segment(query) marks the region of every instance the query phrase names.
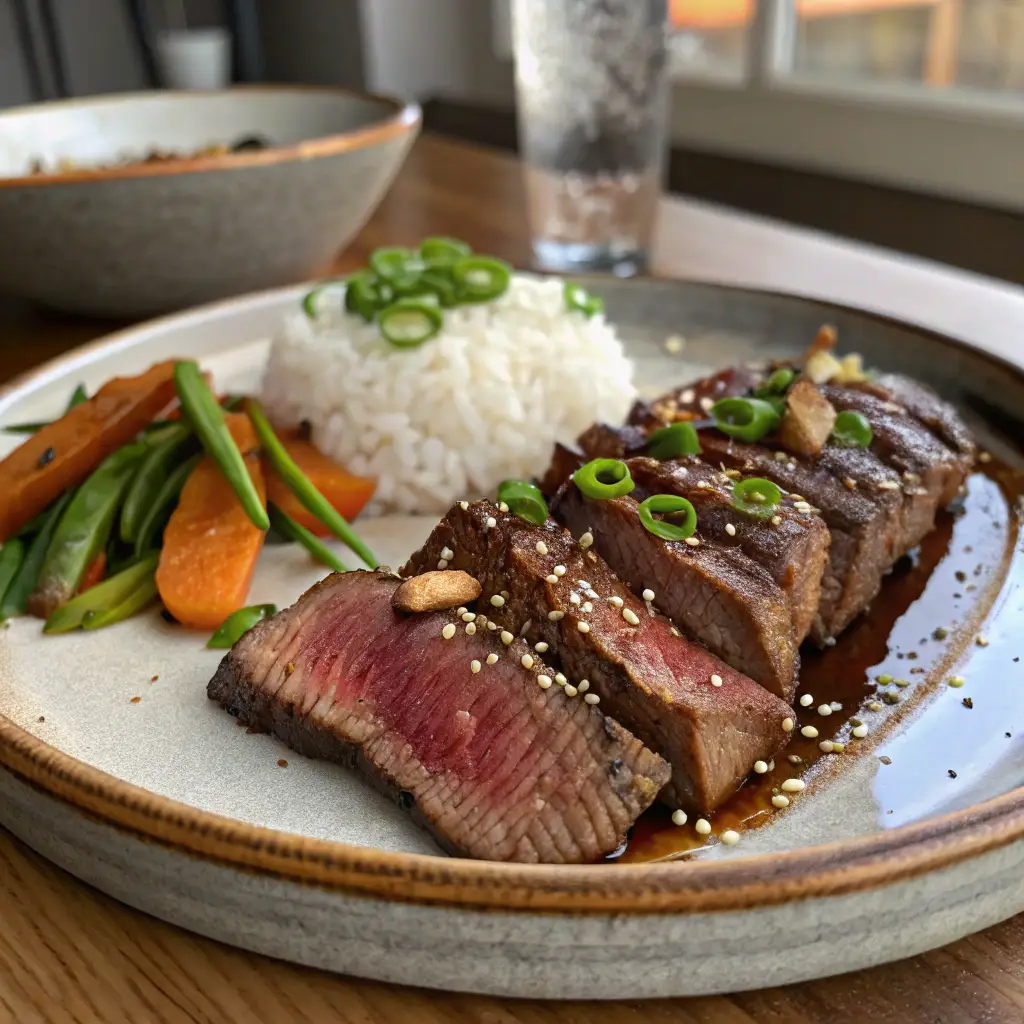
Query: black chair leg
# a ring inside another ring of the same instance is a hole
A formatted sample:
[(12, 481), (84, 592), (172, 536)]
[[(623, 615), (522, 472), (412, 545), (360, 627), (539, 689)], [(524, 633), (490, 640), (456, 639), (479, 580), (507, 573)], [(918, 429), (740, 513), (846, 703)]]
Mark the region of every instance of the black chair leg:
[(228, 0), (228, 19), (233, 38), (234, 78), (240, 82), (258, 82), (266, 79), (265, 58), (261, 32), (257, 0)]
[(46, 43), (55, 90), (60, 98), (71, 96), (56, 17), (54, 13), (52, 0), (40, 0), (40, 10), (41, 22)]
[(146, 82), (149, 88), (158, 88), (161, 82), (154, 44), (154, 28), (149, 6), (145, 0), (127, 0), (127, 6), (133, 34), (141, 57)]
[(32, 99), (36, 101), (42, 101), (48, 93), (31, 25), (27, 0), (14, 0), (12, 5), (19, 50), (22, 55)]

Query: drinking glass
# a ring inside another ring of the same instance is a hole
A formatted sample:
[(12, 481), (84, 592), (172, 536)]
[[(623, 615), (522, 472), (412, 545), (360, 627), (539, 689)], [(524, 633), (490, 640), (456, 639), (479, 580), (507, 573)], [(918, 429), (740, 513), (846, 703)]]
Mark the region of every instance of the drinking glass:
[(520, 148), (524, 163), (534, 259), (541, 268), (560, 272), (607, 271), (627, 275), (645, 271), (665, 161), (668, 94), (667, 58), (668, 0), (513, 0), (513, 27)]

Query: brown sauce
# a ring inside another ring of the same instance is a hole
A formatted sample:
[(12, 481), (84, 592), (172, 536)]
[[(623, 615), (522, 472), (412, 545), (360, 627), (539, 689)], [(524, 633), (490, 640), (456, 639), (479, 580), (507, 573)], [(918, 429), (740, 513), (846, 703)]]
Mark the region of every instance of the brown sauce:
[[(805, 646), (796, 700), (797, 730), (768, 773), (751, 777), (729, 802), (710, 815), (711, 837), (697, 834), (693, 814), (683, 827), (672, 824), (669, 808), (658, 806), (639, 819), (616, 863), (675, 859), (708, 848), (726, 828), (742, 833), (786, 812), (771, 803), (785, 779), (802, 778), (807, 788), (800, 794), (786, 794), (792, 803), (815, 797), (814, 791), (853, 758), (870, 756), (882, 759), (874, 787), (882, 827), (890, 827), (977, 799), (986, 766), (1001, 755), (1000, 743), (1012, 743), (1018, 725), (1024, 738), (1024, 703), (1014, 699), (1014, 691), (1024, 686), (1024, 664), (1014, 658), (1024, 653), (1024, 642), (1014, 646), (1015, 635), (1024, 639), (1024, 553), (1019, 550), (1024, 475), (994, 460), (977, 468), (960, 512), (941, 514), (936, 527), (915, 551), (896, 565), (869, 611), (843, 634), (836, 645), (821, 652)], [(899, 728), (926, 704), (936, 705), (913, 731)], [(843, 753), (822, 752), (821, 741), (843, 742)], [(868, 726), (866, 737), (851, 735), (857, 722)], [(819, 736), (806, 739), (798, 729), (811, 725)], [(814, 702), (805, 708), (798, 701), (803, 694), (811, 694)], [(962, 688), (948, 685), (955, 674), (965, 679)], [(831, 715), (818, 714), (820, 705), (833, 705)]]

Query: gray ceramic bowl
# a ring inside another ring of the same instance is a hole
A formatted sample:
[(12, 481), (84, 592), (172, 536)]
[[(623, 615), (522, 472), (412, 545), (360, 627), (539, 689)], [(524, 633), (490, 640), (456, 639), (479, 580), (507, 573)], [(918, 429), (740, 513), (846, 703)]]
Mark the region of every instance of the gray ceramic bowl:
[[(139, 317), (310, 277), (320, 271), (366, 222), (396, 174), (421, 124), (419, 107), (332, 87), (260, 86), (213, 92), (150, 92), (35, 105), (0, 113), (0, 289), (59, 309), (87, 314)], [(254, 135), (270, 142), (269, 147), (216, 155), (193, 155), (213, 144), (232, 144)], [(146, 155), (156, 148), (185, 156), (164, 162), (111, 164)], [(30, 173), (34, 163), (43, 165), (44, 173)]]

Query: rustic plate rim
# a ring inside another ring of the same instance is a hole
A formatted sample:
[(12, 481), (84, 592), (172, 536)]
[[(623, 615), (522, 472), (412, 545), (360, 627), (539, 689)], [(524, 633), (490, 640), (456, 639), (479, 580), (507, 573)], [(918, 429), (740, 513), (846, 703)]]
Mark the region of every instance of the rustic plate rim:
[[(68, 755), (0, 714), (0, 765), (17, 778), (93, 820), (122, 832), (206, 861), (341, 892), (395, 901), (467, 910), (567, 914), (572, 916), (617, 913), (643, 914), (749, 910), (791, 902), (866, 891), (923, 875), (994, 851), (1024, 837), (1024, 786), (963, 809), (854, 839), (741, 858), (687, 863), (567, 866), (509, 864), (384, 851), (331, 840), (315, 839), (245, 822), (196, 808), (138, 787)], [(251, 293), (132, 325), (51, 359), (0, 387), (0, 401), (85, 356), (131, 344), (133, 336), (179, 321), (198, 320), (216, 312), (249, 307), (301, 292), (301, 285)], [(656, 277), (645, 281), (664, 285), (689, 284), (807, 302), (911, 330), (931, 340), (965, 350), (1023, 378), (1024, 368), (976, 344), (888, 315), (795, 292), (747, 287), (726, 282)]]

